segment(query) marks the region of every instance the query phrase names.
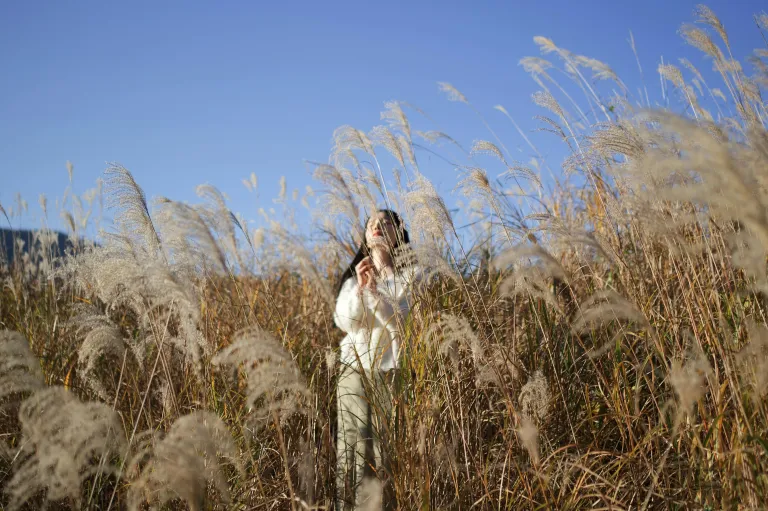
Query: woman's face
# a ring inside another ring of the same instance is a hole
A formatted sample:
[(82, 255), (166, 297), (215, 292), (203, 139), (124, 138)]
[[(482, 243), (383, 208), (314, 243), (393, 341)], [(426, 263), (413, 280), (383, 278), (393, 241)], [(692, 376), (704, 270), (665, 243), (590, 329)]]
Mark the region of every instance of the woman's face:
[(373, 247), (377, 245), (384, 245), (392, 248), (396, 243), (398, 233), (397, 226), (389, 214), (383, 212), (379, 212), (369, 220), (365, 232), (366, 242), (369, 247)]

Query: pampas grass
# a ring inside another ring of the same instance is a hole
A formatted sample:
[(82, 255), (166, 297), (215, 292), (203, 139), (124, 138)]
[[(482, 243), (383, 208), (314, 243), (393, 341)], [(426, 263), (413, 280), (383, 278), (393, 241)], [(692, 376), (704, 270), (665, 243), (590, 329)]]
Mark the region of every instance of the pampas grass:
[(87, 403), (80, 402), (72, 393), (61, 387), (49, 387), (36, 392), (23, 402), (19, 411), (19, 420), (22, 438), (13, 476), (4, 488), (9, 498), (8, 505), (10, 509), (17, 509), (40, 492), (45, 492), (45, 497), (49, 502), (68, 498), (73, 499), (76, 508), (83, 504), (81, 490), (83, 483), (96, 475), (115, 474), (119, 470), (113, 459), (125, 449), (125, 438), (122, 427), (116, 412), (104, 404), (95, 402)]
[(169, 501), (180, 499), (193, 511), (202, 511), (205, 507), (207, 484), (211, 483), (225, 503), (231, 497), (222, 459), (238, 467), (236, 446), (227, 428), (215, 414), (203, 412), (194, 412), (177, 419), (162, 439), (150, 437), (142, 441), (142, 446), (134, 456), (128, 471), (136, 471), (140, 473), (131, 485), (129, 495), (129, 509), (138, 511), (145, 500), (151, 503), (150, 509), (160, 509)]
[(297, 412), (306, 413), (307, 401), (311, 395), (291, 355), (278, 340), (265, 332), (256, 330), (247, 330), (239, 333), (233, 343), (219, 352), (212, 360), (213, 364), (219, 365), (242, 366), (247, 378), (247, 397), (246, 402), (255, 421), (259, 422), (270, 419), (273, 413), (284, 419)]
[[(718, 83), (688, 60), (660, 62), (658, 87), (666, 109), (650, 109), (654, 90), (644, 85), (639, 99), (609, 64), (558, 46), (553, 39), (538, 36), (533, 42), (555, 58), (525, 57), (520, 62), (541, 89), (532, 99), (550, 117), (536, 117), (569, 152), (556, 179), (544, 181), (539, 171), (559, 166), (541, 155), (527, 126), (498, 106), (536, 157), (517, 163), (482, 113), (452, 84), (438, 84), (449, 100), (471, 109), (488, 130), (469, 145), (438, 129), (419, 129), (426, 112), (400, 101), (386, 102), (381, 125), (367, 131), (346, 125), (336, 130), (328, 163), (310, 163), (321, 189), (311, 236), (297, 226), (285, 179), (281, 181), (280, 212), (261, 210), (257, 228), (229, 210), (226, 196), (209, 184), (197, 189), (203, 204), (184, 204), (164, 197), (149, 201), (129, 170), (114, 164), (107, 169), (106, 198), (117, 228), (94, 244), (79, 242), (61, 258), (52, 252), (52, 234), (43, 232), (27, 247), (14, 243), (14, 264), (0, 264), (0, 400), (2, 505), (9, 508), (134, 509), (328, 509), (334, 501), (338, 332), (332, 321), (335, 282), (359, 245), (364, 218), (386, 204), (401, 211), (413, 242), (395, 257), (400, 269), (417, 267), (425, 278), (414, 292), (409, 316), (397, 322), (405, 357), (401, 371), (386, 376), (392, 406), (372, 398), (371, 408), (389, 467), (386, 480), (371, 466), (360, 495), (367, 508), (378, 509), (392, 495), (402, 509), (760, 509), (768, 499), (768, 300), (768, 138), (762, 89), (768, 81), (765, 49), (756, 50), (750, 68), (736, 62), (725, 26), (712, 10), (700, 6), (680, 35), (712, 62)], [(454, 212), (421, 170), (427, 155), (438, 156), (471, 203)], [(64, 216), (72, 232), (87, 232), (97, 192), (76, 199), (69, 188)], [(13, 209), (0, 209), (8, 223), (25, 209), (20, 198)], [(40, 198), (44, 214), (53, 214), (53, 202)], [(255, 174), (243, 182), (252, 192), (259, 184)], [(759, 30), (768, 27), (765, 15), (754, 18)]]
[(0, 334), (0, 399), (5, 399), (15, 394), (31, 393), (44, 388), (44, 377), (39, 362), (30, 349), (26, 339), (18, 332), (3, 330)]

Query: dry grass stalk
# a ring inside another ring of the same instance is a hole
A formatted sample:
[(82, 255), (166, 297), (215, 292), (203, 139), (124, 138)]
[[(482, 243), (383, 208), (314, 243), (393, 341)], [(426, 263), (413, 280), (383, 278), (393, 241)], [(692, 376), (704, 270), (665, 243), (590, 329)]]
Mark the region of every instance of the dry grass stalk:
[[(458, 89), (443, 83), (440, 90), (473, 110), (496, 138), (475, 143), (471, 153), (443, 131), (419, 131), (400, 102), (385, 103), (384, 125), (369, 132), (343, 125), (335, 132), (330, 164), (312, 164), (324, 192), (313, 215), (325, 237), (321, 242), (299, 235), (285, 179), (276, 202), (281, 212), (262, 210), (263, 226), (248, 231), (245, 219), (228, 212), (225, 195), (208, 186), (201, 188), (204, 205), (188, 205), (158, 198), (155, 211), (127, 169), (111, 166), (106, 200), (116, 209), (118, 230), (96, 247), (77, 246), (64, 262), (47, 254), (55, 241), (48, 233), (9, 248), (20, 257), (12, 264), (0, 264), (0, 323), (21, 333), (0, 332), (0, 387), (6, 448), (0, 474), (10, 504), (30, 507), (61, 496), (57, 506), (98, 508), (113, 494), (111, 505), (208, 507), (208, 489), (231, 497), (230, 507), (263, 508), (291, 505), (320, 509), (332, 500), (335, 452), (333, 430), (339, 332), (331, 326), (332, 283), (360, 241), (361, 220), (384, 201), (404, 212), (414, 242), (397, 257), (397, 264), (422, 266), (431, 276), (400, 326), (405, 354), (402, 370), (392, 377), (392, 416), (382, 421), (393, 490), (402, 509), (537, 508), (548, 509), (759, 508), (768, 496), (767, 465), (761, 442), (768, 430), (766, 347), (768, 139), (763, 121), (768, 118), (760, 87), (766, 84), (766, 49), (754, 52), (755, 78), (731, 54), (731, 42), (713, 11), (699, 7), (695, 15), (700, 25), (683, 26), (682, 37), (712, 59), (720, 84), (683, 59), (680, 69), (662, 61), (660, 87), (666, 111), (637, 112), (632, 94), (607, 63), (573, 53), (540, 36), (534, 42), (559, 59), (525, 58), (521, 63), (543, 90), (534, 99), (552, 118), (540, 118), (571, 153), (547, 192), (535, 178), (547, 163), (522, 127), (502, 108), (535, 158), (517, 164), (481, 114)], [(416, 166), (422, 150), (460, 170), (461, 189), (473, 202), (454, 213)], [(87, 232), (97, 192), (76, 198), (69, 189), (64, 216), (72, 232)], [(489, 171), (452, 160), (489, 153), (503, 164), (502, 178), (528, 178), (537, 188), (509, 187)], [(127, 477), (113, 464), (124, 451), (123, 427), (139, 450)], [(1, 211), (10, 224), (27, 208), (22, 197)], [(391, 162), (399, 167), (392, 188), (381, 169)], [(369, 507), (380, 507), (380, 484), (374, 481)], [(119, 392), (100, 393), (113, 373)], [(443, 143), (460, 148), (449, 157), (440, 154)], [(80, 395), (43, 385), (62, 382)], [(19, 422), (10, 412), (25, 397)], [(54, 202), (41, 201), (41, 208), (53, 216)], [(256, 191), (258, 181), (253, 174), (245, 186)], [(77, 303), (93, 303), (91, 313), (73, 305)], [(768, 18), (757, 16), (754, 21), (765, 30)], [(446, 372), (441, 351), (456, 370)], [(683, 360), (684, 343), (696, 348)], [(433, 146), (413, 143), (413, 133)], [(715, 103), (716, 122), (705, 112)], [(107, 397), (110, 405), (85, 401)], [(654, 99), (644, 85), (646, 105)], [(234, 459), (232, 471), (221, 455)]]

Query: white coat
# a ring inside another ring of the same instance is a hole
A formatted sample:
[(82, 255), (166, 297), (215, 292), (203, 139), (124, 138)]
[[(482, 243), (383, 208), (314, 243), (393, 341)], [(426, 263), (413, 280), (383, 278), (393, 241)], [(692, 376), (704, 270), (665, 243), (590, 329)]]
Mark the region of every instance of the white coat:
[(421, 272), (415, 268), (409, 268), (391, 277), (378, 279), (375, 293), (365, 288), (360, 294), (356, 276), (351, 277), (344, 282), (337, 298), (334, 320), (338, 327), (347, 333), (340, 345), (340, 361), (357, 369), (386, 371), (398, 368), (400, 364), (401, 329), (412, 305), (411, 292), (417, 281), (421, 279)]

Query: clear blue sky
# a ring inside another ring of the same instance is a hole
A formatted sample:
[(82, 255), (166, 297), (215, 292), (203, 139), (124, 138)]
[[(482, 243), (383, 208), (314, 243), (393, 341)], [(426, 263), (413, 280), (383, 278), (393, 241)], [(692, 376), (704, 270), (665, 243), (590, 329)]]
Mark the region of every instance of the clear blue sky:
[[(473, 139), (491, 137), (464, 105), (447, 102), (437, 89), (436, 81), (452, 82), (483, 112), (511, 150), (519, 148), (522, 160), (529, 154), (518, 134), (492, 106), (501, 102), (527, 131), (537, 127), (532, 115), (541, 113), (529, 100), (536, 86), (517, 63), (522, 56), (540, 55), (532, 37), (545, 34), (562, 47), (609, 63), (634, 91), (641, 82), (627, 39), (632, 29), (650, 89), (657, 92), (659, 80), (654, 71), (662, 54), (666, 59), (687, 56), (703, 70), (711, 67), (701, 55), (684, 44), (676, 30), (690, 20), (696, 2), (679, 0), (559, 2), (455, 2), (175, 2), (7, 1), (0, 6), (0, 203), (11, 206), (17, 191), (29, 202), (31, 216), (20, 224), (37, 225), (37, 194), (60, 197), (68, 183), (65, 161), (75, 165), (75, 192), (92, 187), (108, 161), (119, 162), (131, 170), (148, 195), (193, 201), (196, 184), (212, 183), (230, 196), (232, 209), (251, 219), (277, 195), (279, 176), (287, 176), (289, 191), (313, 183), (302, 160), (327, 161), (333, 129), (345, 123), (367, 130), (378, 123), (384, 100), (399, 99), (421, 106), (437, 119), (443, 128), (468, 147)], [(708, 2), (729, 31), (735, 56), (741, 59), (763, 43), (751, 17), (765, 8), (765, 2)], [(424, 158), (422, 170), (447, 194), (457, 182), (452, 168)], [(260, 177), (260, 203), (240, 184), (252, 171)], [(553, 142), (545, 134), (534, 133), (545, 152)], [(424, 121), (413, 119), (417, 129), (436, 129)]]

